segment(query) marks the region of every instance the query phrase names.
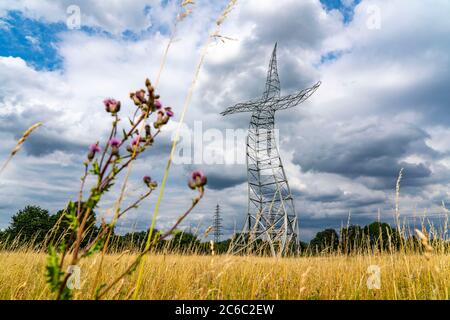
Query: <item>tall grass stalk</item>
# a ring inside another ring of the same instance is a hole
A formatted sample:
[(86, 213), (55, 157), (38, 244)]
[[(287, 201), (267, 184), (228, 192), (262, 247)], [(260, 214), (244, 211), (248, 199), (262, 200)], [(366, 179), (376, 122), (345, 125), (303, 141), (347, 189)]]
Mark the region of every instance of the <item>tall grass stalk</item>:
[(34, 131), (38, 128), (44, 124), (40, 122), (38, 122), (30, 127), (24, 132), (22, 136), (17, 142), (7, 159), (4, 163), (0, 169), (0, 177), (2, 173), (5, 170), (9, 163), (12, 159), (18, 152), (21, 148), (23, 144), (28, 138), (31, 134)]
[[(185, 116), (189, 107), (194, 89), (198, 79), (200, 71), (202, 67), (209, 47), (213, 39), (220, 34), (221, 25), (236, 4), (237, 0), (230, 0), (225, 9), (216, 21), (216, 25), (215, 29), (208, 38), (202, 50), (199, 61), (197, 65), (195, 73), (184, 102), (180, 120), (178, 124), (172, 144), (170, 154), (165, 169), (156, 204), (154, 210), (151, 225), (149, 229), (145, 250), (148, 251), (151, 245), (154, 229), (160, 206), (173, 157), (177, 144), (182, 126), (184, 122)], [(145, 256), (139, 264), (138, 276), (136, 281), (135, 290), (133, 295), (133, 299), (137, 299), (142, 279), (143, 269), (145, 261)]]

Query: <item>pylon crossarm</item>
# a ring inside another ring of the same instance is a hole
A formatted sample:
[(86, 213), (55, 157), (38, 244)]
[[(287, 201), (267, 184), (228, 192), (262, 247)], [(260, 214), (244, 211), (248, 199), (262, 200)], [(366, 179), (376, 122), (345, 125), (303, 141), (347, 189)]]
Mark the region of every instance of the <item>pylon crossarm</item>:
[(321, 83), (320, 81), (315, 84), (315, 85), (311, 87), (294, 94), (285, 96), (276, 100), (275, 102), (271, 102), (273, 103), (272, 108), (275, 110), (282, 110), (296, 106), (300, 104), (306, 100), (311, 96), (313, 95), (316, 90), (320, 87)]
[(257, 106), (261, 104), (261, 99), (257, 99), (257, 100), (250, 101), (242, 103), (239, 103), (233, 106), (226, 109), (220, 114), (223, 116), (236, 113), (248, 112), (252, 112), (256, 110)]

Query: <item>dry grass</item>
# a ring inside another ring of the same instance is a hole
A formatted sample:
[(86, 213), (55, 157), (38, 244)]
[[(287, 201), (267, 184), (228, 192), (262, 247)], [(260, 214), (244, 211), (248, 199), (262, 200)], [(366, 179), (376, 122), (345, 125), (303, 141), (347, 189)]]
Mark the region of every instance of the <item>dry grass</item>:
[[(432, 255), (428, 261), (421, 255), (392, 254), (372, 255), (311, 257), (278, 259), (258, 257), (158, 255), (152, 254), (146, 261), (139, 298), (144, 299), (449, 299), (450, 281), (450, 255)], [(53, 299), (45, 282), (46, 254), (31, 252), (0, 252), (0, 299)], [(74, 290), (74, 299), (91, 299), (95, 272), (100, 256), (94, 256), (81, 263), (81, 290)], [(135, 256), (131, 253), (105, 256), (101, 282), (109, 282), (126, 268)], [(107, 299), (125, 299), (130, 297), (135, 281), (135, 275), (125, 279), (108, 293)], [(381, 269), (381, 290), (369, 290), (366, 285), (368, 277), (367, 268), (371, 265), (378, 265)]]

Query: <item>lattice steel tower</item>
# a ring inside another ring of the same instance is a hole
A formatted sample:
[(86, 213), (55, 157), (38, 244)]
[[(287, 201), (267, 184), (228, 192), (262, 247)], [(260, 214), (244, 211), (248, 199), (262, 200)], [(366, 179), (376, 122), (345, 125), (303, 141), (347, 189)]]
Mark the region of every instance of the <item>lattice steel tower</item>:
[(220, 215), (220, 207), (218, 203), (214, 214), (213, 228), (214, 242), (219, 244), (221, 236), (223, 235), (222, 230), (222, 219)]
[(247, 138), (247, 157), (248, 193), (248, 210), (246, 222), (242, 233), (235, 241), (232, 250), (235, 254), (246, 249), (253, 249), (268, 246), (273, 256), (285, 254), (290, 243), (298, 241), (298, 231), (297, 218), (290, 189), (275, 141), (274, 130), (274, 116), (276, 111), (293, 107), (305, 101), (317, 90), (321, 83), (317, 82), (314, 86), (291, 95), (280, 97), (280, 82), (278, 77), (276, 52), (277, 44), (275, 44), (270, 62), (265, 88), (262, 98), (239, 104), (226, 109), (221, 115), (226, 115), (243, 112), (252, 112)]

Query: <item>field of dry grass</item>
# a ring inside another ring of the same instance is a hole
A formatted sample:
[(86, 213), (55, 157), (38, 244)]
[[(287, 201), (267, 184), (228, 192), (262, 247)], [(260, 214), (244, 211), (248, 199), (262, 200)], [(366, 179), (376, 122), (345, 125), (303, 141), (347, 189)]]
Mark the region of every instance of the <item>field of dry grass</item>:
[[(450, 283), (450, 255), (432, 255), (428, 261), (424, 256), (399, 254), (368, 255), (285, 258), (281, 259), (258, 257), (171, 255), (157, 255), (153, 254), (146, 261), (139, 299), (146, 299), (449, 299)], [(46, 257), (44, 253), (22, 252), (0, 252), (0, 299), (53, 299), (45, 280), (45, 271)], [(100, 256), (93, 256), (81, 263), (81, 289), (74, 291), (74, 299), (91, 299), (93, 295), (93, 284)], [(102, 277), (103, 282), (110, 283), (135, 258), (131, 253), (123, 255), (109, 255), (105, 258)], [(126, 299), (130, 297), (135, 281), (135, 273), (117, 284), (115, 288), (108, 293), (107, 299)], [(370, 274), (366, 271), (370, 265), (378, 265), (381, 270), (381, 288), (369, 290), (366, 283)]]

